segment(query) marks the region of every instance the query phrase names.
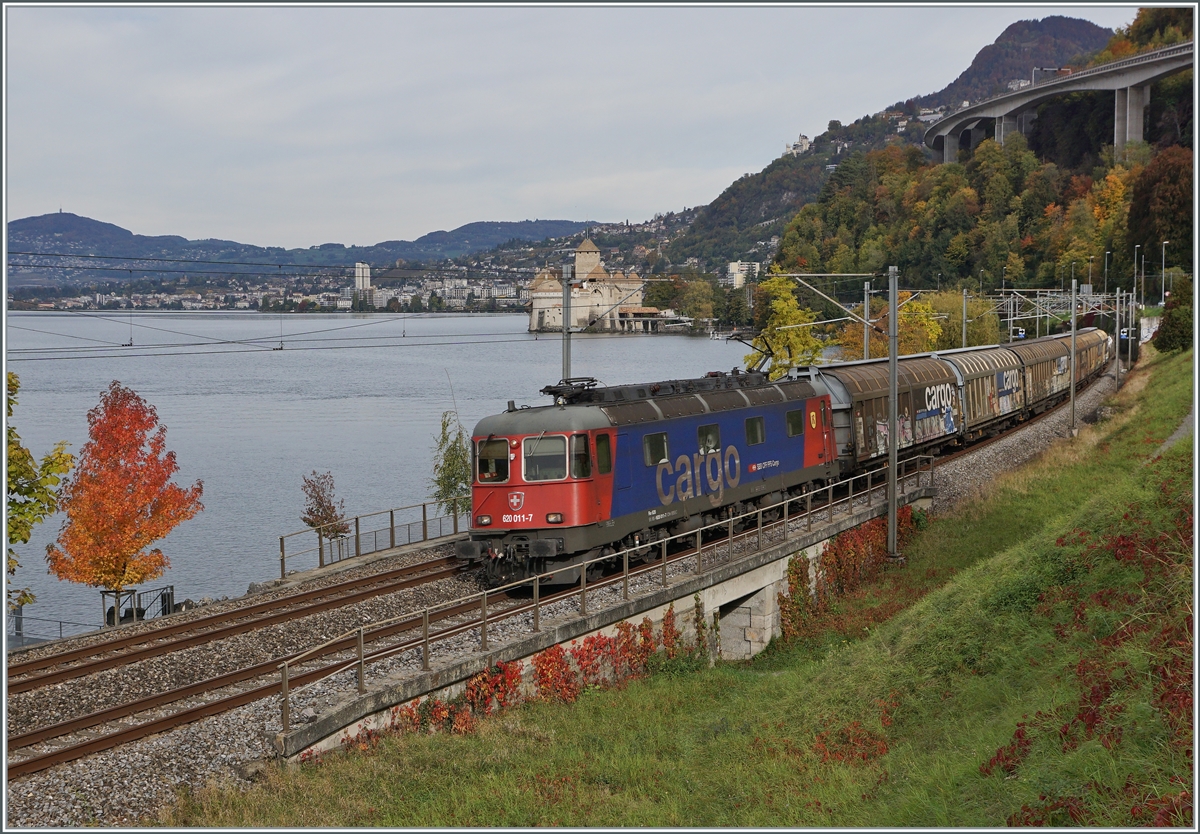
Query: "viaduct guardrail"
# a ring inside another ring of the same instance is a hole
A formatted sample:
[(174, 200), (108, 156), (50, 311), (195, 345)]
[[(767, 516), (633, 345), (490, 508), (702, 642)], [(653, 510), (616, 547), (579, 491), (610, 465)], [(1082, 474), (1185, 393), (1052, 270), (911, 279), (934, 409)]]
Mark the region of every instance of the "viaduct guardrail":
[[(541, 586), (565, 571), (580, 572), (579, 588), (573, 595), (554, 597), (553, 605), (577, 595), (581, 616), (586, 616), (589, 587), (609, 586), (621, 582), (623, 598), (628, 601), (630, 577), (661, 571), (661, 586), (668, 587), (668, 565), (695, 558), (697, 574), (706, 568), (747, 558), (764, 549), (764, 533), (781, 525), (785, 542), (792, 537), (792, 524), (803, 521), (810, 532), (814, 519), (825, 515), (831, 524), (837, 512), (852, 513), (855, 500), (867, 499), (867, 507), (873, 506), (875, 492), (886, 483), (886, 466), (809, 493), (680, 534), (561, 569), (458, 598), (347, 631), (279, 664), (282, 732), (289, 733), (291, 697), (337, 675), (355, 668), (359, 693), (365, 692), (366, 666), (408, 651), (419, 649), (423, 671), (429, 671), (432, 645), (477, 630), (482, 651), (488, 651), (488, 596), (529, 588), (533, 602), (500, 613), (501, 618), (532, 611), (534, 633), (541, 628)], [(367, 629), (378, 630), (420, 618), (420, 636), (370, 653), (366, 652)], [(293, 671), (314, 660), (337, 644), (356, 646), (354, 658), (326, 669), (316, 678), (306, 671), (303, 686), (292, 688)], [(923, 454), (903, 461), (897, 474), (898, 486), (914, 481), (917, 489), (924, 474), (933, 487), (935, 457)], [(441, 610), (476, 607), (480, 613), (470, 620), (431, 632), (430, 619)], [(587, 582), (587, 566), (620, 558), (622, 571), (597, 583)], [(724, 532), (725, 537), (715, 543), (707, 555), (712, 556), (727, 542), (727, 557), (705, 563), (704, 533)], [(630, 560), (640, 561), (656, 549), (660, 556), (653, 564), (630, 570)], [(753, 546), (734, 560), (733, 543), (754, 537)], [(695, 541), (695, 546), (669, 556), (670, 544)], [(735, 534), (736, 527), (752, 522), (752, 529)], [(833, 490), (848, 487), (845, 497), (836, 498)], [(819, 506), (813, 509), (814, 497)]]

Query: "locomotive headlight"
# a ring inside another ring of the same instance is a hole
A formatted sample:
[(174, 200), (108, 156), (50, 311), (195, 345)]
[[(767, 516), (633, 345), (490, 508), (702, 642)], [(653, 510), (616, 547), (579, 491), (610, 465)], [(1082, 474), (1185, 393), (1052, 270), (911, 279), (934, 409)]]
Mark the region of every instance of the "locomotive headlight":
[(546, 517), (547, 523), (554, 524), (559, 524), (563, 523), (563, 513), (548, 513)]
[(481, 527), (490, 526), (492, 523), (492, 517), (489, 515), (480, 515), (475, 518), (476, 526)]

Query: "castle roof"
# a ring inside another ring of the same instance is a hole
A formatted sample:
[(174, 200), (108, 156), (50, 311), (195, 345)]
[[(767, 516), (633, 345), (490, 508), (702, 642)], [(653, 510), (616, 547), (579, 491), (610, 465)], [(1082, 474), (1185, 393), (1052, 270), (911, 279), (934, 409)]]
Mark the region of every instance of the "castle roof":
[(599, 248), (589, 239), (585, 238), (575, 250), (577, 252), (600, 252)]

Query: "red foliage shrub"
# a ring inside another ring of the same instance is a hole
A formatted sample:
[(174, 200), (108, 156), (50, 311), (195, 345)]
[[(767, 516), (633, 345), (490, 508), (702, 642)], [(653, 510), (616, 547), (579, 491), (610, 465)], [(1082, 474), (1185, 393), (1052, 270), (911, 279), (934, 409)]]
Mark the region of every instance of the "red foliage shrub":
[[(803, 555), (794, 556), (789, 561), (787, 572), (788, 592), (779, 596), (782, 632), (785, 640), (808, 639), (814, 637), (820, 630), (836, 626), (831, 617), (831, 602), (834, 598), (853, 594), (878, 578), (887, 562), (887, 518), (878, 518), (840, 534), (829, 542), (820, 558), (815, 588), (810, 587), (808, 558)], [(897, 521), (898, 546), (902, 546), (911, 539), (916, 529), (910, 505), (898, 510)], [(892, 599), (874, 607), (869, 614), (869, 622), (881, 622), (904, 608), (904, 604)]]
[(532, 661), (535, 672), (536, 687), (539, 698), (549, 701), (575, 702), (582, 687), (569, 663), (567, 654), (561, 645), (555, 645), (534, 656)]
[(848, 724), (829, 730), (818, 733), (813, 745), (813, 752), (823, 764), (834, 761), (852, 764), (860, 764), (872, 761), (888, 753), (888, 745), (884, 736), (865, 727), (859, 721), (853, 721)]
[(662, 645), (668, 658), (674, 659), (679, 651), (682, 632), (676, 625), (676, 618), (672, 603), (663, 615), (662, 632)]
[(1032, 740), (1027, 733), (1025, 722), (1018, 722), (1017, 727), (1009, 744), (1005, 746), (998, 748), (989, 761), (980, 765), (980, 773), (986, 776), (990, 775), (998, 768), (1011, 775), (1015, 771), (1028, 752), (1032, 744)]

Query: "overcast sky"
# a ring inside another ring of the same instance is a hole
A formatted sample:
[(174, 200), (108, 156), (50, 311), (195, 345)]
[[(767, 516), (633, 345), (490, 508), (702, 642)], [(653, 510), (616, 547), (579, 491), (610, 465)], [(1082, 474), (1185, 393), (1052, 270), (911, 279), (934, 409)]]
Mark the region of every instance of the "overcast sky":
[(366, 245), (484, 220), (561, 219), (640, 222), (662, 212), (708, 203), (739, 175), (762, 169), (801, 133), (816, 137), (832, 118), (848, 122), (904, 99), (942, 89), (1013, 21), (1065, 14), (1111, 28), (1131, 23), (1136, 6), (722, 7), (260, 7), (9, 7), (5, 7), (6, 220), (63, 210), (119, 225), (139, 234), (175, 234), (291, 248), (330, 242)]

